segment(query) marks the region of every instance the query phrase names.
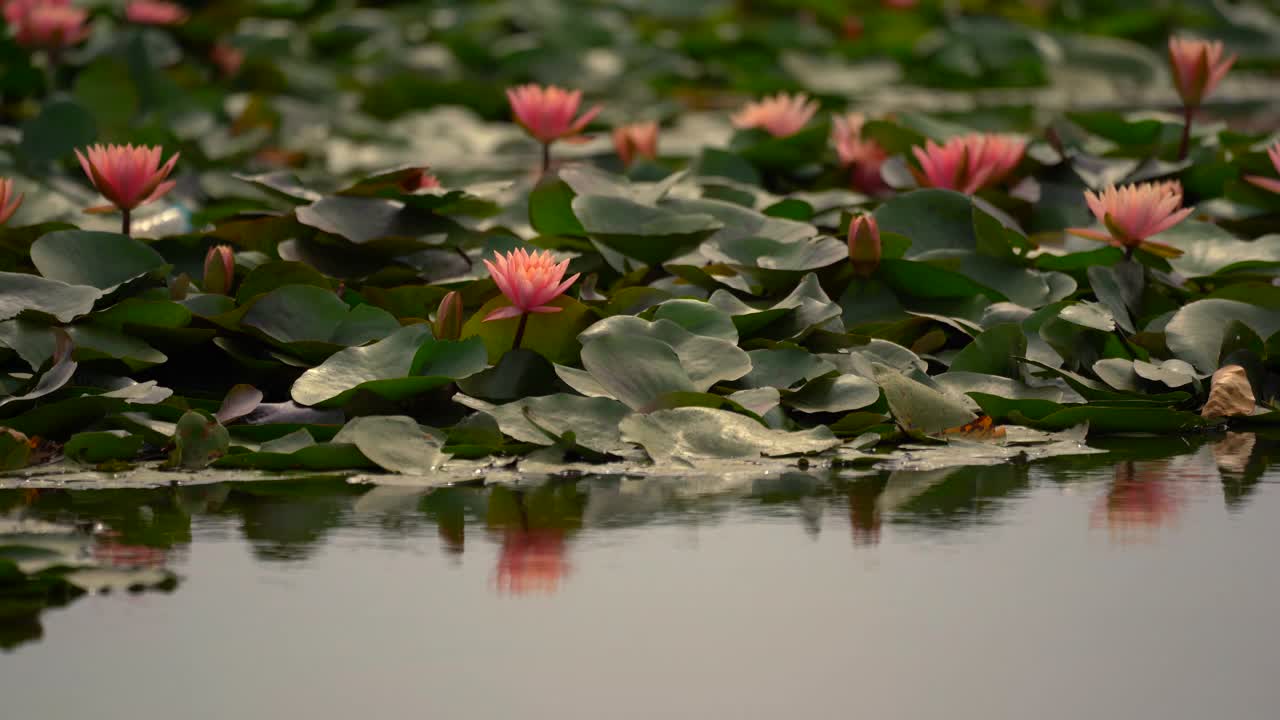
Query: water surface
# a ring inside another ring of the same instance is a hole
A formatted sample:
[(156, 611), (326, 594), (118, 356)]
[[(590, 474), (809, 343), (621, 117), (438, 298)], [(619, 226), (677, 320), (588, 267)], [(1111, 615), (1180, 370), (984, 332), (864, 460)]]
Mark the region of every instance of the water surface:
[(819, 472), (671, 481), (590, 478), (518, 488), (372, 488), (331, 480), (89, 492), (0, 492), (0, 516), (81, 525), (94, 557), (107, 564), (166, 566), (182, 578), (174, 590), (87, 596), (24, 618), (1, 619), (0, 690), (5, 718), (524, 718), (1207, 718), (1275, 718), (1280, 711), (1280, 628), (1275, 620), (1280, 574), (1273, 552), (1280, 537), (1280, 440), (1235, 434), (1201, 441), (1111, 440), (1101, 446), (1124, 451), (1026, 464), (887, 475)]

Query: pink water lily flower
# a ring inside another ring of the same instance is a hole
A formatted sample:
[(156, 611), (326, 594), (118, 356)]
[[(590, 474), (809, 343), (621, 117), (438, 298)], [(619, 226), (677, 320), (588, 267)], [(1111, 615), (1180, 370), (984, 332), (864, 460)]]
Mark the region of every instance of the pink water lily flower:
[(0, 10), (6, 23), (11, 26), (17, 28), (31, 9), (39, 5), (54, 6), (66, 6), (70, 5), (70, 0), (0, 0)]
[[(1256, 186), (1274, 193), (1280, 193), (1280, 179), (1251, 175), (1244, 177), (1247, 181)], [(1268, 154), (1273, 165), (1277, 173), (1280, 174), (1280, 142), (1277, 142), (1268, 148)]]
[(1165, 257), (1176, 257), (1183, 253), (1177, 248), (1149, 241), (1151, 237), (1169, 229), (1186, 219), (1192, 212), (1192, 208), (1181, 208), (1183, 194), (1181, 186), (1176, 180), (1107, 187), (1099, 193), (1085, 191), (1084, 196), (1090, 210), (1106, 229), (1106, 233), (1094, 229), (1072, 228), (1067, 231), (1078, 236), (1109, 243), (1124, 248), (1129, 256), (1139, 247)]
[(125, 17), (131, 23), (160, 26), (169, 26), (181, 24), (188, 19), (189, 13), (182, 6), (162, 0), (133, 0), (126, 6)]
[(656, 121), (629, 124), (615, 128), (612, 133), (612, 138), (615, 149), (623, 164), (629, 166), (635, 158), (653, 159), (657, 157), (657, 147), (659, 127)]
[(15, 28), (15, 39), (21, 45), (28, 48), (40, 48), (51, 51), (57, 51), (77, 44), (85, 39), (89, 33), (86, 23), (88, 19), (88, 10), (71, 6), (60, 0), (42, 0), (30, 1), (18, 0), (5, 7), (6, 21)]
[(507, 97), (517, 122), (536, 139), (543, 144), (549, 144), (557, 140), (577, 135), (601, 112), (602, 108), (598, 104), (575, 119), (581, 104), (582, 94), (580, 90), (569, 91), (553, 85), (545, 87), (533, 83), (506, 89)]
[(14, 197), (13, 190), (13, 180), (6, 178), (0, 178), (0, 226), (8, 221), (16, 211), (22, 203), (24, 196), (20, 194)]
[(1000, 182), (1008, 176), (1021, 160), (1025, 151), (1025, 141), (1013, 135), (971, 133), (950, 138), (941, 145), (927, 139), (925, 146), (911, 148), (921, 170), (912, 172), (922, 186), (955, 190), (969, 195)]
[[(130, 213), (134, 208), (158, 199), (170, 191), (177, 183), (166, 179), (180, 156), (176, 152), (165, 164), (161, 165), (162, 148), (157, 146), (109, 145), (95, 145), (86, 148), (85, 154), (77, 149), (76, 154), (83, 170), (98, 191), (114, 206), (124, 214), (123, 232), (128, 235)], [(112, 206), (98, 206), (87, 209), (86, 212), (109, 212)]]
[(230, 76), (236, 74), (244, 63), (245, 55), (243, 51), (223, 41), (219, 41), (211, 47), (209, 56), (212, 63), (217, 66), (224, 76)]
[(1186, 108), (1197, 108), (1222, 80), (1236, 60), (1238, 56), (1223, 57), (1225, 51), (1222, 41), (1211, 42), (1190, 38), (1171, 37), (1168, 42), (1168, 54), (1174, 81), (1177, 90)]
[(575, 138), (601, 112), (602, 107), (597, 105), (576, 118), (581, 104), (582, 94), (580, 90), (569, 91), (553, 85), (544, 87), (533, 83), (506, 89), (506, 94), (517, 123), (543, 145), (542, 164), (544, 174), (551, 166), (550, 147), (557, 140)]
[(437, 189), (441, 187), (441, 182), (435, 175), (431, 173), (424, 167), (406, 177), (400, 184), (401, 189), (407, 193), (414, 193)]
[(485, 265), (498, 288), (512, 304), (493, 311), (484, 318), (485, 322), (521, 316), (530, 313), (551, 313), (560, 312), (562, 308), (547, 304), (568, 290), (578, 278), (579, 273), (561, 281), (569, 263), (567, 259), (557, 264), (549, 251), (540, 250), (529, 253), (522, 249), (516, 249), (504, 255), (499, 253), (494, 261), (484, 260)]
[(833, 123), (832, 138), (841, 166), (850, 170), (852, 183), (859, 190), (869, 193), (879, 192), (887, 188), (881, 177), (881, 167), (889, 155), (877, 142), (862, 137), (862, 128), (865, 123), (865, 117), (862, 113), (853, 112), (842, 116), (836, 116)]
[(730, 118), (734, 126), (741, 129), (759, 128), (776, 137), (786, 137), (796, 134), (810, 121), (819, 108), (818, 103), (802, 93), (791, 95), (784, 93), (779, 93), (773, 96), (749, 103)]

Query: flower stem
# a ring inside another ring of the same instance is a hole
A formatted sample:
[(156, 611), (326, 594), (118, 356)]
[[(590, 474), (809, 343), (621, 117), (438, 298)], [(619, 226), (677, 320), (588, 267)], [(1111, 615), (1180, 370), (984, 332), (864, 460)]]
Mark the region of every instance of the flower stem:
[(1132, 260), (1137, 247), (1136, 245), (1125, 245), (1124, 249), (1125, 255), (1125, 260)]
[(58, 92), (58, 81), (60, 61), (60, 52), (56, 49), (50, 49), (46, 51), (46, 64), (45, 68), (46, 84), (46, 96), (52, 96)]
[(528, 313), (522, 313), (520, 316), (518, 325), (512, 348), (513, 350), (520, 349), (522, 341), (525, 331), (528, 317)]
[(127, 209), (122, 211), (122, 234), (127, 236), (131, 234), (131, 211)]
[(1184, 108), (1184, 125), (1177, 160), (1181, 161), (1185, 159), (1188, 153), (1191, 135), (1191, 131), (1193, 119), (1194, 108), (1188, 106)]
[(550, 151), (551, 145), (550, 143), (543, 143), (542, 148), (542, 158), (541, 173), (544, 177), (550, 169), (551, 165), (551, 155)]

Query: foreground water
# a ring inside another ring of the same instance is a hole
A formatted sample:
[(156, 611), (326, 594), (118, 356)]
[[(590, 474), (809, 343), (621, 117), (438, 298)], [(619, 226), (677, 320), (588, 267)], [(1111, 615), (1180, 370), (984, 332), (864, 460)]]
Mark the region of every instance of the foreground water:
[(1275, 621), (1280, 575), (1274, 551), (1280, 538), (1280, 440), (1233, 434), (1196, 442), (1125, 439), (1102, 445), (1114, 452), (1028, 464), (885, 475), (791, 474), (678, 481), (590, 479), (524, 488), (373, 488), (329, 480), (148, 490), (0, 492), (0, 517), (81, 526), (93, 557), (105, 565), (165, 567), (182, 578), (173, 590), (83, 596), (62, 607), (0, 619), (0, 716), (11, 718), (445, 717), (606, 718), (814, 717), (965, 718), (1274, 718), (1280, 703), (1280, 625)]

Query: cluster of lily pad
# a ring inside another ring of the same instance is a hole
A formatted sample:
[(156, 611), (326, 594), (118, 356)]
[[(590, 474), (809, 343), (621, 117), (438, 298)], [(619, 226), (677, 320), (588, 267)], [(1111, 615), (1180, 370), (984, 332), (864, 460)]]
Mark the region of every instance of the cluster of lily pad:
[[(605, 123), (609, 102), (582, 111), (583, 92), (534, 83), (506, 90), (512, 124), (458, 120), (517, 148), (501, 168), (456, 170), (428, 156), (385, 170), (280, 169), (294, 160), (254, 131), (281, 122), (263, 93), (245, 97), (228, 135), (209, 120), (180, 116), (160, 145), (91, 145), (97, 139), (141, 140), (118, 128), (100, 138), (84, 102), (56, 91), (58, 74), (2, 149), (0, 193), (0, 461), (10, 471), (53, 462), (116, 469), (153, 461), (178, 468), (375, 469), (456, 480), (434, 470), (453, 461), (469, 471), (508, 464), (625, 461), (632, 469), (810, 454), (860, 463), (903, 441), (1053, 444), (1087, 431), (1176, 433), (1280, 419), (1280, 233), (1280, 148), (1273, 133), (1236, 130), (1197, 117), (1234, 62), (1222, 45), (1178, 36), (1168, 41), (1169, 81), (1183, 112), (1065, 112), (1043, 125), (1001, 132), (916, 112), (831, 113), (831, 99), (787, 92), (700, 117), (704, 130), (654, 121)], [(184, 65), (157, 66), (141, 33), (119, 48), (151, 83), (183, 78)], [(120, 211), (123, 223), (85, 219), (85, 209)], [(243, 141), (260, 172), (239, 172)], [(33, 45), (49, 67), (68, 58)], [(329, 147), (328, 163), (361, 151)]]

